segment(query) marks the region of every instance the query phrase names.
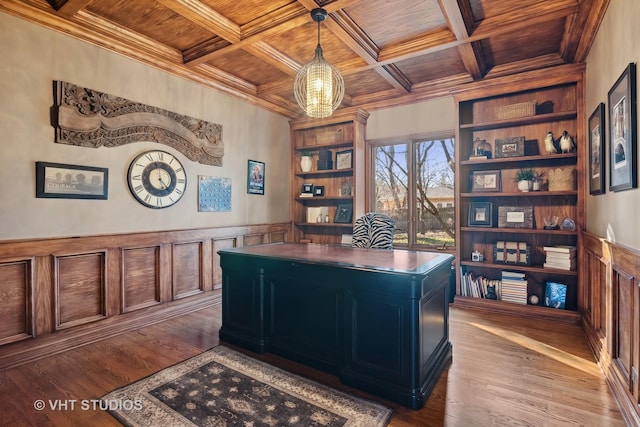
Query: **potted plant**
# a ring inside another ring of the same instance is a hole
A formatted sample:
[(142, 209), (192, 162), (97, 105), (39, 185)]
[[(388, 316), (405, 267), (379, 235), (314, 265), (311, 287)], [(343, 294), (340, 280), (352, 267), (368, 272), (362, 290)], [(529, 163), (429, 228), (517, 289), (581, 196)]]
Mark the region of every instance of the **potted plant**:
[(314, 151), (306, 150), (302, 150), (301, 153), (301, 168), (302, 172), (307, 172), (311, 171), (313, 163), (313, 156), (315, 152)]
[(521, 169), (517, 171), (515, 178), (519, 190), (525, 192), (531, 191), (533, 187), (533, 181), (536, 176), (536, 172), (532, 169)]

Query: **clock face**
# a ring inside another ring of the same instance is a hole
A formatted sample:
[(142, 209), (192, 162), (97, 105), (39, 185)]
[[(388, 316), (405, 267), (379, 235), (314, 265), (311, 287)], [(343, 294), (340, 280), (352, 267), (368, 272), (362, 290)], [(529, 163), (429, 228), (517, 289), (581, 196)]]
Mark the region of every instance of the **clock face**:
[(173, 205), (179, 201), (186, 189), (186, 172), (178, 159), (166, 151), (152, 150), (141, 154), (132, 161), (128, 173), (128, 182), (131, 192), (138, 201), (149, 208), (165, 208)]

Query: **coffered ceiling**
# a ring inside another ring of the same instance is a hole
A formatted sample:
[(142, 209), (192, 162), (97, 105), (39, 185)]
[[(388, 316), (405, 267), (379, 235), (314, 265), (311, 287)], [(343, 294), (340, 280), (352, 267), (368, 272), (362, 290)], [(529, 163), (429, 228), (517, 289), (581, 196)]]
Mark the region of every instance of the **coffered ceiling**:
[(369, 110), (410, 103), (445, 95), (462, 87), (524, 72), (584, 62), (609, 0), (48, 0), (1, 0), (0, 10), (67, 34), (240, 98), (291, 118), (303, 115), (293, 96), (293, 79), (299, 68), (312, 59), (317, 41), (317, 24), (311, 19), (310, 10), (323, 6), (330, 15), (321, 25), (321, 43), (327, 60), (338, 67), (345, 79), (346, 92), (342, 107), (356, 106)]

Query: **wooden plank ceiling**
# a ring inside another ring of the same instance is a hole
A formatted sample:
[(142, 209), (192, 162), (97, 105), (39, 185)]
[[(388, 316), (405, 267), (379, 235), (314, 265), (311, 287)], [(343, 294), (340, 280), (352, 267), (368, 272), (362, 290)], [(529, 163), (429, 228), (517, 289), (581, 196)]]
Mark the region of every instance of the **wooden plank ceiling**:
[(240, 98), (291, 118), (301, 117), (302, 113), (293, 96), (293, 79), (300, 67), (312, 59), (317, 42), (317, 25), (308, 13), (315, 7), (324, 7), (330, 15), (321, 25), (321, 43), (327, 60), (338, 67), (345, 79), (346, 92), (342, 107), (361, 107), (369, 111), (390, 106), (406, 104), (445, 95), (454, 90), (498, 77), (515, 76), (519, 73), (583, 62), (610, 0), (245, 0), (1, 0), (0, 10), (92, 43)]

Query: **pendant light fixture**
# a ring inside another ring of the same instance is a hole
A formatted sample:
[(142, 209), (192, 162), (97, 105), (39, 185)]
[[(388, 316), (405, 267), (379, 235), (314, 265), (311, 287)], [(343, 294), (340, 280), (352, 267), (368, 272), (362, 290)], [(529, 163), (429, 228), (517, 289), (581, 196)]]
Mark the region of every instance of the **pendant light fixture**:
[(316, 8), (311, 11), (312, 19), (318, 23), (318, 42), (313, 60), (301, 68), (294, 79), (294, 94), (297, 102), (309, 117), (316, 118), (329, 117), (342, 101), (344, 94), (344, 81), (337, 68), (324, 59), (320, 41), (320, 23), (326, 19), (327, 13), (323, 8)]

